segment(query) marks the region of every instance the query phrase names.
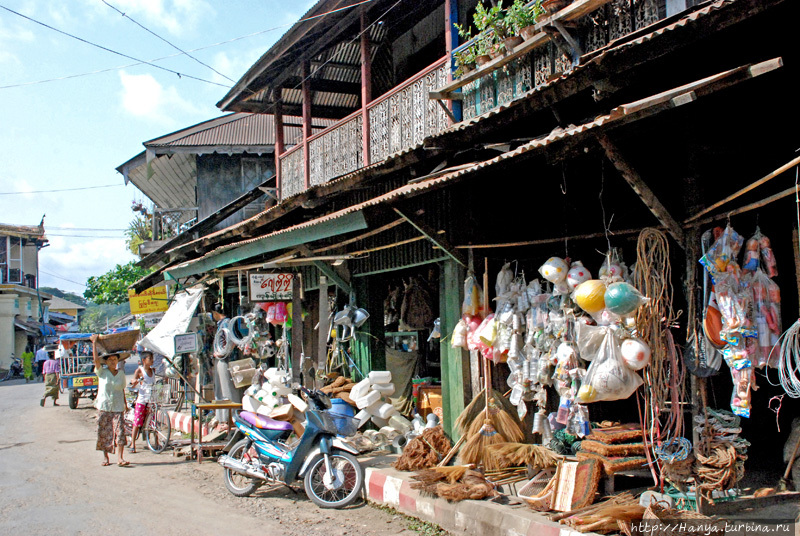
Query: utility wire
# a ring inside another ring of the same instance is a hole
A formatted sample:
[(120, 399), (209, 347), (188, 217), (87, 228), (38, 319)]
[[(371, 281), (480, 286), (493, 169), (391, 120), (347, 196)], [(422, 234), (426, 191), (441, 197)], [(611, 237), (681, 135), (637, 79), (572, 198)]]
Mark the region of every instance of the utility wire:
[(144, 30), (154, 36), (163, 41), (172, 47), (196, 62), (233, 83), (236, 81), (218, 71), (211, 66), (205, 63), (193, 56), (188, 52), (175, 45), (168, 40), (152, 31), (138, 22), (128, 15), (109, 3), (105, 0), (100, 0), (106, 5)]
[(39, 272), (43, 273), (52, 277), (73, 283), (81, 286), (86, 287), (86, 283), (82, 283), (69, 279), (63, 277), (46, 271), (40, 268), (39, 267)]
[(214, 85), (230, 89), (230, 86), (211, 81), (169, 69), (155, 64), (114, 50), (74, 35), (27, 16), (0, 4), (0, 8), (25, 19), (61, 34), (89, 45), (122, 57), (151, 66), (156, 68), (176, 75), (180, 78), (184, 77)]
[(4, 192), (0, 192), (0, 195), (19, 195), (39, 193), (51, 193), (71, 191), (85, 190), (124, 186), (124, 184), (108, 184), (110, 185), (105, 185), (60, 189), (49, 190), (29, 191)]
[[(152, 59), (148, 61), (138, 61), (134, 63), (92, 71), (59, 77), (29, 82), (0, 86), (0, 90), (34, 85), (94, 75), (133, 67), (145, 64), (149, 64), (183, 55), (182, 53), (177, 53)], [(295, 23), (289, 23), (273, 27), (260, 31), (244, 35), (227, 40), (189, 50), (188, 52), (196, 52), (220, 46), (267, 33), (299, 23), (311, 20), (374, 1), (375, 0), (365, 0), (354, 4), (350, 5), (304, 19), (301, 19)]]
[(47, 232), (46, 234), (51, 237), (54, 236), (62, 237), (79, 238), (107, 239), (115, 239), (120, 240), (125, 237), (119, 236), (113, 236), (91, 235), (83, 235), (61, 234), (55, 234)]
[(47, 229), (67, 230), (74, 231), (125, 231), (128, 229), (118, 228), (88, 228), (66, 227), (56, 227), (47, 225)]

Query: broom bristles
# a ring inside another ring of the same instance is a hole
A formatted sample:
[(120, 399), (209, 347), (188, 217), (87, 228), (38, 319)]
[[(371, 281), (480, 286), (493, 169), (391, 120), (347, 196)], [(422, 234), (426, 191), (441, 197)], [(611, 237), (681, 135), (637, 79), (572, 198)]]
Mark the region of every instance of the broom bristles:
[(482, 390), (469, 404), (461, 413), (456, 420), (454, 424), (456, 429), (460, 435), (465, 435), (465, 433), (470, 427), (473, 422), (477, 419), (479, 415), (485, 408), (484, 390)]
[(436, 467), (432, 469), (441, 475), (450, 483), (452, 484), (456, 482), (462, 478), (467, 470), (467, 466), (460, 465), (462, 466), (454, 466)]

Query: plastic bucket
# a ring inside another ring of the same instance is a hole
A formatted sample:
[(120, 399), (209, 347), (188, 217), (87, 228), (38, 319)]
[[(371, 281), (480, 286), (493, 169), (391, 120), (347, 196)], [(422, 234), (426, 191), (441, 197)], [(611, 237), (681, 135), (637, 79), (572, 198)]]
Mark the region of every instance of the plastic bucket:
[(331, 399), (332, 406), (330, 411), (334, 413), (345, 415), (351, 417), (355, 417), (355, 411), (353, 407), (344, 400), (340, 399)]

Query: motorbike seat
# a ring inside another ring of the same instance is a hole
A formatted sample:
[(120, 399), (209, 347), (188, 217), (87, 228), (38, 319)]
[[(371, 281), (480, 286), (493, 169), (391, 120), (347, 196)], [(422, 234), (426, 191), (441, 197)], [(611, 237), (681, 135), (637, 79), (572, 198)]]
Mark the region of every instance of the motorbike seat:
[(284, 431), (292, 431), (293, 427), (290, 423), (282, 421), (278, 421), (266, 416), (246, 411), (241, 411), (238, 416), (246, 422), (256, 428), (269, 430)]

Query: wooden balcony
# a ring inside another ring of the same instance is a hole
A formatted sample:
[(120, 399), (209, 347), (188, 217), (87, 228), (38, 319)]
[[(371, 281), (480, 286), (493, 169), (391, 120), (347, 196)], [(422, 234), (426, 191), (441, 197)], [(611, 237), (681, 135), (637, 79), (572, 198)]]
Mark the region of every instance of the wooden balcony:
[[(365, 110), (359, 109), (330, 127), (308, 138), (307, 144), (299, 143), (279, 156), (280, 168), (280, 196), (282, 200), (297, 194), (312, 186), (319, 185), (373, 163), (383, 161), (392, 155), (412, 148), (421, 144), (424, 138), (439, 133), (450, 125), (450, 120), (442, 108), (428, 97), (429, 92), (448, 83), (447, 57), (441, 59), (368, 104)], [(367, 134), (363, 132), (365, 116), (367, 120)], [(304, 151), (307, 145), (307, 158)]]

